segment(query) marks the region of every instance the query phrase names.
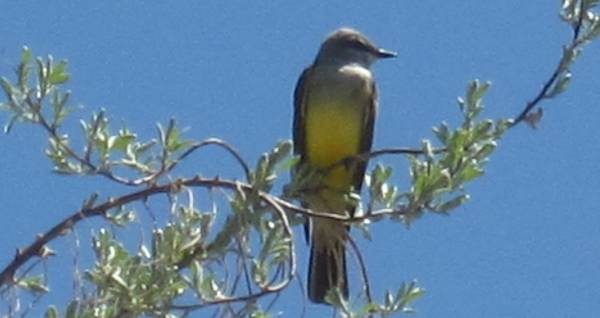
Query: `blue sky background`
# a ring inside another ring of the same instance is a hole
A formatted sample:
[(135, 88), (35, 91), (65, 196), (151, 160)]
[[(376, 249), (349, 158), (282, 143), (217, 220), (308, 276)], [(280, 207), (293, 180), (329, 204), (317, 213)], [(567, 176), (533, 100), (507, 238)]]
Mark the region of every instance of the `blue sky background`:
[[(251, 162), (281, 139), (291, 138), (291, 94), (299, 73), (312, 60), (324, 35), (341, 26), (355, 26), (382, 47), (399, 52), (399, 59), (382, 61), (374, 67), (379, 82), (381, 106), (376, 129), (375, 147), (419, 145), (422, 138), (432, 138), (431, 127), (443, 120), (456, 125), (461, 118), (455, 101), (471, 78), (491, 80), (494, 85), (485, 100), (485, 117), (497, 118), (515, 116), (541, 87), (560, 57), (561, 47), (571, 36), (570, 29), (558, 19), (559, 1), (536, 0), (476, 1), (389, 1), (367, 2), (333, 1), (282, 1), (249, 5), (246, 1), (121, 2), (117, 5), (99, 1), (50, 3), (2, 0), (3, 19), (0, 28), (0, 75), (11, 78), (23, 44), (31, 47), (36, 55), (50, 54), (70, 61), (72, 101), (86, 108), (73, 116), (70, 133), (79, 135), (76, 118), (88, 118), (92, 111), (104, 106), (115, 123), (122, 121), (145, 138), (154, 137), (155, 123), (174, 117), (188, 129), (188, 136), (195, 139), (217, 136), (235, 145)], [(373, 242), (361, 244), (375, 290), (383, 290), (417, 278), (428, 294), (415, 304), (420, 317), (594, 317), (600, 310), (600, 147), (598, 143), (600, 46), (596, 43), (587, 48), (573, 69), (574, 77), (570, 91), (544, 104), (545, 116), (537, 131), (521, 126), (508, 133), (492, 157), (486, 176), (467, 187), (473, 199), (448, 217), (427, 214), (408, 230), (399, 224), (383, 222), (373, 227)], [(43, 152), (47, 140), (38, 128), (18, 125), (10, 135), (0, 137), (1, 218), (0, 267), (10, 262), (15, 249), (31, 242), (36, 235), (77, 209), (89, 193), (118, 194), (124, 190), (105, 181), (89, 178), (67, 178), (53, 175)], [(48, 299), (63, 308), (71, 292), (73, 238), (52, 245), (62, 255), (49, 263), (55, 295)], [(191, 158), (178, 173), (201, 173), (242, 178), (233, 162), (216, 163), (223, 153), (209, 151)], [(279, 305), (289, 317), (300, 309), (298, 288), (293, 284)], [(397, 183), (406, 186), (408, 171), (403, 158), (382, 158), (383, 162), (396, 165)], [(298, 236), (301, 274), (304, 278), (307, 252)], [(320, 306), (309, 305), (307, 318), (329, 313)], [(98, 223), (90, 220), (76, 230), (83, 235)], [(82, 239), (82, 250), (88, 249), (90, 241)]]

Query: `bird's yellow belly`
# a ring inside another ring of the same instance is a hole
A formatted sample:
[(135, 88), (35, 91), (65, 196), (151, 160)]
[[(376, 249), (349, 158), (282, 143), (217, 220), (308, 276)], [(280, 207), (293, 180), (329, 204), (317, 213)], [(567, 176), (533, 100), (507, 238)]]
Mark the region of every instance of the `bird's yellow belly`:
[[(360, 143), (363, 126), (363, 113), (361, 107), (354, 107), (350, 106), (346, 103), (330, 103), (320, 105), (312, 105), (307, 109), (306, 120), (306, 151), (308, 162), (312, 165), (316, 167), (325, 169), (345, 158), (360, 153)], [(324, 177), (324, 181), (328, 186), (340, 189), (347, 189), (351, 187), (353, 182), (353, 173), (347, 169), (346, 165), (339, 165), (327, 173)]]

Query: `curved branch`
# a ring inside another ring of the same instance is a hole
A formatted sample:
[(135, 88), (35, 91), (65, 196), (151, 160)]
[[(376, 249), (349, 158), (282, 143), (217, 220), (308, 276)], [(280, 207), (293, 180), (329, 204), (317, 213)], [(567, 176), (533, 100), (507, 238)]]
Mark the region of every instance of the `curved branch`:
[(368, 302), (373, 304), (373, 299), (370, 286), (366, 264), (361, 253), (359, 248), (355, 241), (348, 235), (348, 240), (357, 258), (359, 265), (363, 282), (365, 289), (365, 294)]
[[(0, 286), (13, 283), (16, 271), (28, 261), (37, 256), (44, 256), (45, 245), (66, 233), (79, 222), (85, 219), (100, 216), (105, 216), (109, 210), (159, 194), (169, 193), (185, 187), (201, 187), (212, 188), (216, 187), (234, 190), (241, 189), (245, 191), (255, 191), (252, 185), (236, 181), (216, 178), (205, 178), (197, 176), (189, 179), (181, 179), (161, 185), (154, 185), (145, 189), (127, 194), (116, 198), (111, 198), (104, 202), (96, 205), (88, 204), (72, 214), (43, 234), (39, 235), (35, 241), (24, 249), (18, 249), (14, 258), (0, 273)], [(273, 207), (279, 218), (281, 219), (288, 238), (293, 236), (285, 210), (312, 217), (329, 219), (349, 223), (361, 222), (368, 219), (372, 219), (395, 215), (402, 215), (406, 213), (403, 209), (382, 209), (366, 215), (352, 217), (336, 214), (315, 211), (301, 207), (271, 194), (259, 190), (257, 194), (262, 201)], [(289, 262), (290, 271), (287, 278), (292, 278), (296, 270), (296, 260), (292, 258)], [(289, 243), (291, 255), (295, 254), (292, 239)]]
[(91, 207), (85, 206), (68, 217), (37, 238), (34, 243), (22, 250), (19, 248), (12, 262), (0, 272), (0, 286), (13, 282), (16, 271), (29, 260), (36, 256), (44, 256), (45, 247), (49, 242), (66, 233), (77, 223), (85, 219), (98, 216), (104, 216), (109, 210), (147, 197), (154, 194), (170, 192), (173, 184), (168, 184), (164, 186), (155, 187), (132, 193), (115, 199), (111, 199), (101, 204)]
[[(50, 125), (41, 112), (42, 106), (42, 98), (37, 98), (37, 101), (32, 100), (31, 94), (27, 94), (25, 101), (25, 105), (36, 115), (37, 121), (62, 150), (64, 151), (72, 158), (80, 164), (88, 168), (96, 174), (103, 176), (117, 183), (129, 186), (138, 186), (142, 184), (141, 179), (131, 180), (120, 177), (108, 171), (100, 169), (89, 160), (89, 154), (87, 154), (83, 157), (76, 153), (72, 148), (65, 144), (58, 134), (56, 127)], [(88, 142), (88, 149), (90, 146)]]
[(583, 22), (583, 14), (585, 6), (585, 1), (580, 1), (580, 4), (578, 17), (578, 21), (574, 29), (573, 35), (572, 42), (576, 42), (578, 40), (581, 29)]
[[(403, 147), (393, 147), (391, 148), (384, 148), (349, 156), (342, 159), (330, 165), (325, 168), (321, 169), (321, 173), (326, 174), (337, 167), (342, 166), (347, 166), (352, 163), (363, 161), (368, 161), (373, 158), (380, 157), (386, 155), (424, 155), (428, 153), (426, 150), (422, 149)], [(432, 154), (438, 154), (446, 152), (448, 148), (442, 147), (444, 148), (432, 148), (430, 152)]]
[[(527, 102), (525, 109), (516, 117), (510, 127), (513, 127), (526, 120), (528, 116), (531, 112), (542, 100), (546, 98), (549, 91), (555, 84), (560, 75), (564, 70), (561, 62), (559, 62), (549, 79), (544, 84), (538, 93), (531, 101)], [(573, 36), (566, 50), (572, 50), (583, 44), (579, 37), (584, 21), (583, 17), (584, 11), (584, 1), (581, 1), (580, 4), (578, 20), (574, 27)]]
[(510, 127), (513, 127), (525, 120), (534, 107), (538, 105), (546, 96), (546, 95), (550, 89), (554, 84), (562, 71), (562, 66), (561, 68), (560, 62), (556, 67), (550, 78), (546, 81), (542, 88), (538, 93), (533, 100), (527, 102), (525, 109), (517, 116), (513, 122)]
[(244, 302), (257, 299), (270, 294), (275, 293), (280, 291), (288, 285), (283, 285), (273, 289), (264, 289), (260, 291), (255, 293), (237, 297), (229, 297), (211, 301), (207, 301), (200, 304), (182, 305), (169, 305), (170, 309), (187, 311), (196, 310), (212, 306), (229, 303), (240, 302)]
[(248, 164), (242, 157), (238, 150), (228, 143), (221, 139), (217, 138), (209, 138), (201, 142), (194, 144), (187, 150), (179, 156), (175, 162), (173, 162), (166, 167), (162, 173), (167, 173), (171, 171), (183, 160), (197, 150), (203, 147), (210, 145), (215, 145), (220, 147), (224, 149), (235, 158), (235, 159), (242, 168), (246, 177), (246, 180), (250, 181), (250, 169)]
[(56, 143), (71, 157), (97, 174), (105, 177), (115, 182), (129, 186), (136, 186), (141, 185), (134, 180), (126, 179), (113, 174), (107, 171), (100, 169), (89, 160), (77, 154), (74, 150), (64, 143), (62, 139), (58, 135), (57, 128), (50, 126), (41, 112), (41, 99), (37, 103), (32, 101), (30, 95), (27, 95), (26, 103), (32, 111), (36, 113), (39, 123)]
[[(215, 145), (224, 149), (231, 154), (242, 168), (246, 177), (246, 180), (250, 181), (250, 169), (248, 164), (242, 157), (238, 150), (228, 143), (218, 138), (209, 138), (199, 143), (193, 145), (179, 156), (175, 161), (166, 166), (162, 165), (161, 169), (153, 173), (148, 176), (136, 179), (130, 179), (124, 178), (102, 169), (91, 162), (89, 151), (82, 156), (62, 141), (55, 126), (49, 124), (44, 115), (41, 111), (43, 102), (42, 97), (36, 98), (31, 96), (31, 94), (27, 94), (24, 103), (35, 115), (39, 124), (56, 143), (56, 144), (72, 158), (80, 164), (86, 167), (94, 173), (105, 177), (115, 182), (129, 186), (138, 186), (155, 181), (161, 176), (171, 171), (184, 159), (197, 150), (208, 145)], [(91, 149), (90, 140), (86, 148)], [(103, 111), (98, 115), (103, 117)], [(96, 120), (96, 125), (100, 121)]]

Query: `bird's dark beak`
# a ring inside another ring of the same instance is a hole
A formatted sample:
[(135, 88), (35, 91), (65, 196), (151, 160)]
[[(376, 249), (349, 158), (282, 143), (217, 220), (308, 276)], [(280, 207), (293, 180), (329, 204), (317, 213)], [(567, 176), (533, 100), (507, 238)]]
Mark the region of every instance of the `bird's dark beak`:
[(390, 51), (383, 49), (379, 48), (381, 49), (377, 49), (376, 54), (377, 57), (380, 58), (392, 58), (397, 56), (397, 53), (392, 51)]

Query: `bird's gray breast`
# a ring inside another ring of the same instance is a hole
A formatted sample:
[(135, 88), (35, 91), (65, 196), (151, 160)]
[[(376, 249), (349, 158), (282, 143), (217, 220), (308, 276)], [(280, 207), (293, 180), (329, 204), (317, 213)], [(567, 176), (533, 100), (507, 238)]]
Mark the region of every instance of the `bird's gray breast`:
[(311, 98), (315, 98), (321, 101), (330, 101), (336, 103), (344, 100), (353, 101), (349, 105), (363, 104), (356, 101), (361, 101), (368, 102), (373, 96), (373, 77), (370, 70), (362, 66), (355, 64), (340, 66), (334, 67), (324, 66), (316, 67), (310, 89)]

